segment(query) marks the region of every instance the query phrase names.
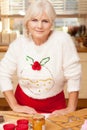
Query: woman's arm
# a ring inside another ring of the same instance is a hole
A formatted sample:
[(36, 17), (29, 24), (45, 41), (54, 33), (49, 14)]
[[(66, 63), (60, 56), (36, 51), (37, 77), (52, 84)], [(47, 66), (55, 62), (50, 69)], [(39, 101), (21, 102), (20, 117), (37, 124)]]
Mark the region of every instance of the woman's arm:
[(38, 113), (32, 108), (27, 106), (23, 106), (18, 104), (14, 95), (13, 90), (9, 90), (2, 93), (4, 94), (6, 100), (7, 100), (8, 103), (12, 110), (16, 112), (20, 112), (32, 114)]
[(78, 100), (78, 96), (79, 92), (77, 91), (73, 91), (75, 92), (70, 92), (69, 95), (67, 107), (64, 109), (54, 111), (51, 115), (52, 116), (57, 116), (64, 115), (71, 112), (75, 111), (77, 107)]
[(69, 95), (67, 107), (68, 111), (73, 112), (71, 111), (75, 111), (77, 107), (78, 99), (79, 91), (72, 91), (74, 92), (70, 92)]

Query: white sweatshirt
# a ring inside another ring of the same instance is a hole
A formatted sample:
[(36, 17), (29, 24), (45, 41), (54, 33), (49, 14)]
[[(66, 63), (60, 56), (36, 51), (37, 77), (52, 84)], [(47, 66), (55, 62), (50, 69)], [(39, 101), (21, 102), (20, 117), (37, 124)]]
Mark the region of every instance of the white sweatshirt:
[(34, 98), (41, 99), (54, 96), (55, 95), (61, 92), (64, 88), (65, 83), (67, 82), (67, 91), (69, 92), (74, 91), (78, 91), (80, 88), (81, 68), (79, 61), (78, 53), (77, 52), (74, 44), (70, 36), (67, 34), (63, 32), (58, 31), (54, 31), (46, 42), (40, 46), (35, 44), (33, 40), (31, 39), (26, 38), (25, 36), (21, 36), (14, 41), (14, 42), (10, 44), (9, 48), (5, 55), (0, 64), (0, 87), (2, 92), (4, 91), (11, 90), (13, 89), (13, 85), (11, 79), (15, 71), (17, 71), (18, 80), (19, 84), (24, 92), (25, 93), (29, 96)]

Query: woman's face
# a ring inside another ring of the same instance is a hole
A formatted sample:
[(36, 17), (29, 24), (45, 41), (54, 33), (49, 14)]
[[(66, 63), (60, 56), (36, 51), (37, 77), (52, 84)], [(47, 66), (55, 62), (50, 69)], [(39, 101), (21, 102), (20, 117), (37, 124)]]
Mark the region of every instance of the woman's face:
[(41, 15), (38, 15), (32, 18), (28, 21), (28, 27), (30, 34), (31, 34), (34, 41), (39, 41), (37, 42), (42, 41), (43, 42), (47, 40), (50, 32), (51, 30), (52, 24), (49, 19), (45, 12)]

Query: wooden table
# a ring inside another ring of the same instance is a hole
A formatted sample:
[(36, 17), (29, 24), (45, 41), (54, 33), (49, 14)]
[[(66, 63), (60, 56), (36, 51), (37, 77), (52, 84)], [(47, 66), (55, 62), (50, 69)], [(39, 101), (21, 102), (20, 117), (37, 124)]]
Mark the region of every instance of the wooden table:
[[(85, 119), (87, 119), (87, 108), (84, 109), (83, 109), (67, 114), (62, 116), (56, 117), (54, 117), (46, 118), (46, 130), (80, 130), (81, 127), (84, 122)], [(17, 113), (16, 113), (12, 111), (0, 111), (0, 115), (3, 115), (5, 120), (5, 122), (10, 122), (14, 123), (19, 119), (29, 119), (29, 121), (32, 121), (32, 115), (25, 114), (19, 113), (21, 114)]]

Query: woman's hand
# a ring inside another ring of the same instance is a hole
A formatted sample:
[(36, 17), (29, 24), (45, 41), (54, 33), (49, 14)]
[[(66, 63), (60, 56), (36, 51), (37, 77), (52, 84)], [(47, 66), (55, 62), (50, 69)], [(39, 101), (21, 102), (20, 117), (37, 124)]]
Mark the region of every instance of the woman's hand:
[(13, 108), (14, 113), (15, 112), (19, 112), (31, 114), (36, 114), (37, 113), (36, 110), (31, 107), (19, 105), (20, 104), (16, 104)]
[(59, 116), (64, 115), (68, 113), (75, 111), (71, 109), (67, 107), (67, 108), (59, 110), (54, 110), (56, 111), (52, 112), (50, 116)]
[(7, 90), (9, 91), (6, 91), (3, 93), (11, 109), (16, 112), (21, 112), (30, 114), (34, 114), (38, 112), (34, 111), (36, 110), (31, 107), (25, 106), (18, 104), (18, 102), (17, 102), (12, 90)]
[(68, 113), (72, 112), (76, 110), (78, 100), (78, 96), (79, 92), (77, 91), (73, 91), (75, 92), (70, 92), (69, 95), (68, 103), (66, 108), (65, 109), (57, 110), (56, 110), (53, 112), (52, 113), (50, 116), (57, 116), (64, 115)]

